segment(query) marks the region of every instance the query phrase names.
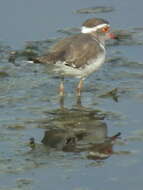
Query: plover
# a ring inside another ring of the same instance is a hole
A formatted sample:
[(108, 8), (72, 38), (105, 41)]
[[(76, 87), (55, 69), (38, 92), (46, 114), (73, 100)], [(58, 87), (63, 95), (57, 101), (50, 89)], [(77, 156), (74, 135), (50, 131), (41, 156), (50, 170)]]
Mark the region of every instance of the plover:
[(80, 79), (79, 83), (77, 86), (76, 93), (77, 91), (77, 96), (81, 96), (81, 91), (83, 84), (84, 79), (85, 79), (92, 73), (98, 70), (104, 62), (105, 60), (105, 56), (106, 52), (105, 47), (105, 41), (110, 38), (114, 39), (115, 38), (114, 34), (110, 32), (110, 27), (109, 22), (103, 19), (99, 18), (93, 18), (86, 20), (82, 25), (81, 29), (81, 33), (63, 39), (54, 45), (46, 55), (37, 57), (33, 59), (33, 62), (38, 63), (44, 64), (50, 66), (50, 72), (54, 72), (60, 76), (62, 80), (61, 81), (59, 90), (60, 92), (60, 96), (64, 96), (64, 82), (63, 80), (65, 76), (75, 77)]

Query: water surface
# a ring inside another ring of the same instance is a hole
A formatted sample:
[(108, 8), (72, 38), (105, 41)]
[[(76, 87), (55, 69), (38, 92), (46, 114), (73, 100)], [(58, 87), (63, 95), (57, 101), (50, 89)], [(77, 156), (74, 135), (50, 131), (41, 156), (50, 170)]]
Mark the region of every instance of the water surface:
[[(0, 36), (1, 37), (0, 48), (1, 53), (0, 60), (0, 156), (0, 189), (4, 190), (35, 189), (73, 190), (112, 189), (128, 189), (132, 190), (136, 189), (141, 190), (143, 185), (142, 178), (143, 173), (141, 168), (143, 153), (142, 149), (143, 133), (142, 127), (143, 121), (142, 115), (143, 111), (143, 84), (142, 37), (143, 33), (141, 19), (142, 17), (142, 1), (107, 1), (74, 1), (36, 1), (32, 0), (28, 1), (20, 1), (16, 0), (10, 1), (6, 0), (0, 3), (0, 21), (1, 25)], [(120, 34), (121, 40), (116, 42), (110, 41), (107, 46), (107, 61), (98, 73), (95, 73), (86, 80), (81, 100), (84, 108), (76, 108), (76, 99), (74, 89), (78, 81), (75, 79), (66, 79), (65, 84), (66, 91), (65, 102), (65, 110), (60, 110), (58, 92), (59, 79), (54, 77), (50, 77), (43, 66), (26, 63), (24, 60), (30, 55), (27, 52), (26, 41), (31, 41), (32, 49), (36, 54), (40, 54), (60, 37), (67, 36), (67, 32), (56, 32), (59, 30), (64, 31), (77, 32), (72, 28), (78, 28), (85, 19), (94, 16), (102, 17), (110, 21), (114, 31)], [(110, 7), (114, 8), (110, 12), (102, 11), (100, 13), (84, 14), (76, 13), (77, 10), (88, 8), (97, 7)], [(45, 136), (47, 131), (53, 131), (58, 130), (58, 140), (51, 136), (51, 142), (56, 148), (44, 146), (41, 141)], [(69, 151), (62, 150), (63, 145), (70, 137), (78, 137), (77, 147)], [(8, 57), (11, 50), (17, 50), (18, 55), (15, 63), (9, 63)], [(36, 142), (36, 148), (32, 149), (28, 146), (29, 138), (34, 137)], [(112, 142), (110, 138), (119, 132), (121, 132), (121, 137)], [(95, 152), (102, 153), (102, 159), (96, 156), (92, 157), (89, 152)]]

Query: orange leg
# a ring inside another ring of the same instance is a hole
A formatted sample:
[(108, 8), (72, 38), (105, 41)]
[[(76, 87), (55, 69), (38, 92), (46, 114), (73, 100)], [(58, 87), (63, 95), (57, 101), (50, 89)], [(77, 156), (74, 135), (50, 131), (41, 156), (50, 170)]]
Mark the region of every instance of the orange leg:
[(59, 89), (59, 94), (60, 96), (64, 96), (64, 83), (65, 82), (61, 81)]
[(77, 96), (81, 96), (81, 90), (83, 86), (83, 79), (79, 79), (81, 80), (79, 81), (76, 91), (77, 89)]
[(64, 96), (64, 78), (63, 76), (60, 84), (59, 91), (60, 96)]
[(60, 102), (59, 101), (60, 105), (60, 106), (63, 110), (64, 106), (64, 78), (62, 78), (59, 88)]

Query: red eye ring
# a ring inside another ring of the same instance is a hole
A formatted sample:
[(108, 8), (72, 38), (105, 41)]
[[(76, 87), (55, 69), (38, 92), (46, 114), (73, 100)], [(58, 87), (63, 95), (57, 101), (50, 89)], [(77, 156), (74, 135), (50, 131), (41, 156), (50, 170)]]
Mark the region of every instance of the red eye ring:
[(110, 28), (109, 26), (106, 26), (102, 28), (102, 32), (109, 32)]

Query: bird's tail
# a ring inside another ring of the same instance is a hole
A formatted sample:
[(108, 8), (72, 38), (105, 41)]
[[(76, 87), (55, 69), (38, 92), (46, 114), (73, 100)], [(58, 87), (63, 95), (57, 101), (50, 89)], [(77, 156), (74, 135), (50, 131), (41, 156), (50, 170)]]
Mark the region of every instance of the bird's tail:
[(49, 54), (42, 56), (30, 58), (31, 59), (27, 60), (33, 63), (42, 64), (49, 64), (54, 63), (54, 62), (56, 58), (54, 54), (50, 53)]
[(37, 63), (42, 63), (40, 59), (40, 57), (36, 57), (34, 58), (35, 57), (28, 59), (28, 61), (26, 62), (32, 63), (36, 63), (39, 64)]

